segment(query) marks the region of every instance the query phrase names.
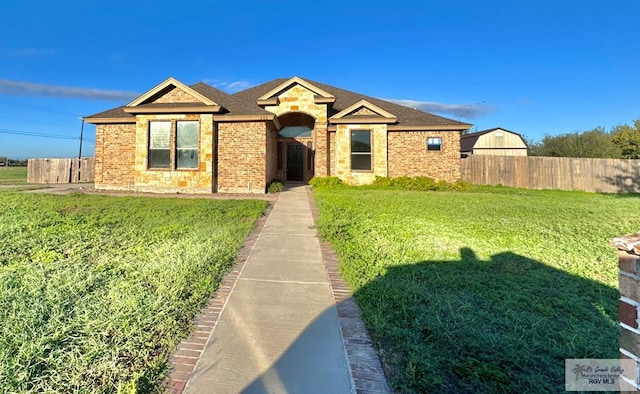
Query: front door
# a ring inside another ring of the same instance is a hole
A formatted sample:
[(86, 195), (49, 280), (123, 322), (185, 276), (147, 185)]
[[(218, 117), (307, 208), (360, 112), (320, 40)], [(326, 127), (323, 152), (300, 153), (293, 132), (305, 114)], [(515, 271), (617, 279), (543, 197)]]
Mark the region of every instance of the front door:
[(287, 181), (303, 181), (303, 145), (298, 143), (288, 143), (287, 146)]

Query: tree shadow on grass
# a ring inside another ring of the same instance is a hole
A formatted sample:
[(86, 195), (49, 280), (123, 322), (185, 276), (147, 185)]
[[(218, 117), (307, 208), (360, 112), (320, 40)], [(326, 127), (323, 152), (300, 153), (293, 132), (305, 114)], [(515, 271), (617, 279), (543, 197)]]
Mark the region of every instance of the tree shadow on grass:
[(386, 273), (359, 289), (355, 295), (376, 348), (381, 349), (382, 357), (392, 387), (399, 392), (564, 392), (564, 360), (568, 358), (617, 358), (617, 290), (595, 281), (572, 275), (539, 262), (510, 252), (496, 254), (487, 261), (479, 260), (471, 249), (462, 247), (460, 261), (424, 261), (419, 263), (388, 267)]
[[(386, 272), (363, 286), (354, 294), (374, 344), (380, 355), (390, 386), (397, 393), (440, 393), (565, 392), (565, 358), (617, 358), (618, 341), (617, 328), (617, 290), (598, 282), (573, 275), (520, 255), (509, 252), (494, 255), (488, 260), (480, 260), (470, 248), (461, 248), (459, 261), (430, 261), (387, 267)], [(334, 369), (347, 368), (341, 364), (332, 321), (337, 318), (335, 307), (330, 307), (312, 319), (280, 357), (259, 377), (247, 385), (242, 392), (337, 392), (341, 384)], [(359, 354), (357, 350), (350, 352), (352, 368), (357, 367)]]

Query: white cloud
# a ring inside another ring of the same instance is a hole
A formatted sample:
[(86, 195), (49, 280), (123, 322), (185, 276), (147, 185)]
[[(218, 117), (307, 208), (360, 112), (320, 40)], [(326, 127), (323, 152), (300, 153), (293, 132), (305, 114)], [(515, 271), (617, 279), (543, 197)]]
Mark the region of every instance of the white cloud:
[(130, 100), (138, 96), (138, 93), (123, 91), (74, 87), (41, 84), (0, 79), (0, 94), (15, 96), (41, 96), (71, 98), (77, 98), (97, 100), (104, 100), (123, 101)]
[(420, 110), (425, 112), (436, 113), (447, 115), (451, 115), (462, 118), (473, 119), (495, 111), (494, 107), (487, 105), (483, 103), (479, 103), (474, 105), (470, 104), (446, 104), (434, 102), (420, 101), (404, 99), (382, 99), (384, 100), (408, 107)]
[(246, 81), (237, 81), (231, 82), (223, 81), (215, 79), (209, 79), (204, 81), (204, 82), (229, 93), (235, 93), (252, 87), (256, 85)]

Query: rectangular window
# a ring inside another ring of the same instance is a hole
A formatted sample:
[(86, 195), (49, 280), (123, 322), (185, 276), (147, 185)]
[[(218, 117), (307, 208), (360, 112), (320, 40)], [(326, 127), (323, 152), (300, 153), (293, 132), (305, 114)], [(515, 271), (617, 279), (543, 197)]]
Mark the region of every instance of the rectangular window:
[(170, 151), (171, 122), (159, 122), (153, 121), (149, 123), (149, 145), (148, 164), (149, 168), (170, 168)]
[(371, 170), (371, 130), (351, 130), (351, 170)]
[(441, 151), (442, 147), (442, 138), (440, 137), (428, 137), (427, 140), (427, 147), (428, 151)]
[(198, 159), (198, 148), (199, 144), (198, 121), (178, 121), (176, 129), (176, 168), (181, 169), (191, 169), (198, 168), (199, 164)]

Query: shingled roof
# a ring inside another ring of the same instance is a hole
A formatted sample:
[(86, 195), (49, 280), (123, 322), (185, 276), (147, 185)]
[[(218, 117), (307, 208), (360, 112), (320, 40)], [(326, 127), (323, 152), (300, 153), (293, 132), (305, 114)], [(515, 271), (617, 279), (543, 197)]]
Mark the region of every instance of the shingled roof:
[(500, 130), (520, 136), (521, 138), (523, 137), (519, 134), (503, 128), (498, 127), (489, 129), (475, 132), (462, 135), (460, 143), (461, 143), (461, 152), (469, 152), (473, 151), (474, 147), (480, 136), (484, 135), (497, 130)]
[[(329, 93), (335, 97), (335, 102), (329, 108), (328, 116), (330, 117), (346, 109), (359, 101), (364, 100), (394, 115), (397, 119), (393, 127), (428, 127), (447, 126), (447, 129), (463, 130), (468, 129), (471, 125), (461, 122), (421, 111), (383, 100), (307, 79), (303, 80)], [(258, 105), (257, 100), (267, 93), (288, 81), (290, 79), (280, 78), (230, 95), (203, 82), (198, 83), (188, 86), (193, 90), (215, 102), (223, 108), (222, 113), (230, 115), (274, 115)], [(112, 118), (129, 118), (134, 119), (135, 115), (125, 112), (126, 104), (109, 110), (86, 117), (86, 120)], [(163, 104), (169, 108), (171, 105)]]
[[(328, 116), (330, 117), (359, 101), (365, 100), (391, 113), (397, 117), (397, 123), (394, 125), (403, 126), (460, 126), (461, 130), (467, 129), (472, 126), (465, 123), (428, 113), (383, 100), (364, 95), (311, 80), (305, 78), (304, 80), (333, 95), (336, 99)], [(289, 80), (284, 78), (279, 78), (268, 82), (234, 94), (233, 96), (237, 97), (244, 101), (255, 103), (258, 98)]]

